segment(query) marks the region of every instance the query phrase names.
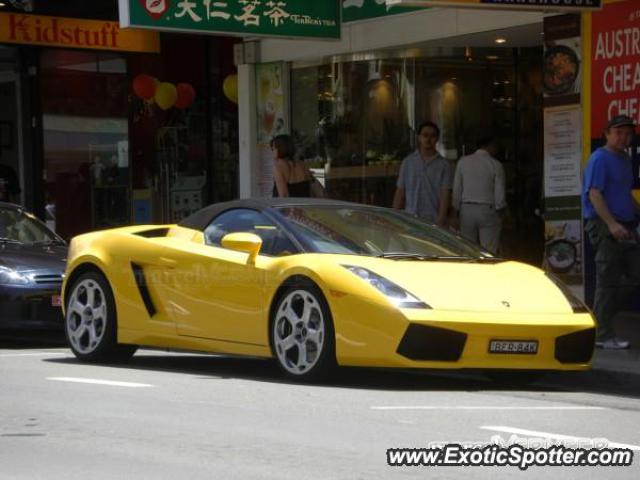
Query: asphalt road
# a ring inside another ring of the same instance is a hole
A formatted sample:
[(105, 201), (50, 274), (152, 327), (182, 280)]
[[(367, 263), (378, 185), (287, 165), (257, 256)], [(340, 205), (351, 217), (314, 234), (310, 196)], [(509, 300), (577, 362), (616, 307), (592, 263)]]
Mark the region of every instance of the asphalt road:
[[(342, 370), (329, 384), (301, 385), (286, 381), (269, 361), (140, 350), (126, 366), (101, 366), (80, 364), (66, 349), (48, 341), (24, 342), (0, 340), (0, 479), (282, 479), (507, 478), (620, 479), (640, 478), (640, 376), (597, 372), (572, 375), (554, 375), (527, 388), (501, 387), (475, 374), (412, 373), (355, 369)], [(636, 457), (631, 467), (532, 467), (523, 472), (516, 467), (388, 467), (386, 449), (399, 447), (422, 448), (430, 442), (489, 442), (497, 434), (506, 441), (514, 434), (524, 439), (562, 435), (586, 439), (603, 438), (634, 451)]]

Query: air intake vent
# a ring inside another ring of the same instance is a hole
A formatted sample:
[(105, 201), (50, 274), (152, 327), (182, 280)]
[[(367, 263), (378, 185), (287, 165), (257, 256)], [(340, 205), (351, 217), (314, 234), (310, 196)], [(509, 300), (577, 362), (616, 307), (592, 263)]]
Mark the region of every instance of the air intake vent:
[(145, 275), (142, 267), (134, 263), (131, 263), (132, 268), (136, 284), (138, 288), (146, 309), (148, 313), (149, 317), (153, 317), (157, 312), (157, 310), (151, 298), (150, 292), (149, 292)]
[(33, 276), (33, 282), (38, 285), (45, 284), (53, 284), (58, 285), (62, 284), (63, 278), (63, 274), (39, 274)]
[(585, 363), (590, 361), (593, 354), (596, 330), (591, 328), (562, 336), (556, 338), (555, 345), (555, 358), (562, 363)]
[(156, 228), (154, 229), (146, 230), (135, 233), (135, 235), (147, 238), (153, 238), (166, 237), (169, 231), (169, 228)]
[(405, 357), (413, 360), (432, 361), (456, 361), (460, 358), (466, 342), (467, 335), (463, 333), (451, 330), (422, 325), (411, 324), (407, 329), (397, 349), (397, 353)]

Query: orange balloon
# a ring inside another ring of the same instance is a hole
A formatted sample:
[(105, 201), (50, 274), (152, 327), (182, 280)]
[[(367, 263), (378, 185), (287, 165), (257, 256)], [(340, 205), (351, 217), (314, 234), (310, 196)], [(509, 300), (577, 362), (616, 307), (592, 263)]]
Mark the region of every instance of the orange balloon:
[(167, 82), (162, 82), (157, 86), (154, 99), (159, 108), (163, 110), (167, 110), (171, 108), (176, 103), (177, 97), (177, 91), (176, 87), (172, 84)]
[(179, 109), (185, 109), (191, 106), (195, 100), (196, 96), (196, 93), (192, 85), (188, 83), (181, 83), (176, 86), (177, 94), (177, 99), (175, 103), (175, 107)]
[(158, 82), (155, 78), (149, 75), (144, 74), (140, 74), (135, 77), (133, 81), (133, 90), (136, 95), (140, 98), (144, 100), (152, 99), (155, 95)]

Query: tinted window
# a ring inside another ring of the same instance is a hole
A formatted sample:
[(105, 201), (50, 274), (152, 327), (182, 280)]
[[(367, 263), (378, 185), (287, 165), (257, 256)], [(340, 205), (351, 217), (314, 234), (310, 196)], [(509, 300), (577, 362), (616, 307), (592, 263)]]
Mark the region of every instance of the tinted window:
[(245, 209), (233, 209), (225, 212), (216, 217), (204, 231), (205, 243), (209, 245), (221, 246), (222, 237), (230, 233), (246, 232), (255, 234), (262, 238), (263, 244), (260, 253), (266, 255), (276, 256), (292, 254), (297, 252), (297, 248), (293, 245), (284, 232), (271, 220), (261, 213), (253, 210)]
[(0, 209), (0, 240), (5, 241), (24, 244), (47, 243), (64, 243), (61, 238), (52, 232), (40, 221), (34, 216), (21, 210), (9, 209)]
[(276, 209), (295, 228), (297, 233), (314, 252), (326, 253), (370, 255), (380, 255), (392, 253), (455, 257), (478, 257), (486, 254), (479, 247), (434, 225), (422, 222), (404, 213), (389, 209), (362, 207), (307, 206), (303, 207), (293, 207), (287, 206)]

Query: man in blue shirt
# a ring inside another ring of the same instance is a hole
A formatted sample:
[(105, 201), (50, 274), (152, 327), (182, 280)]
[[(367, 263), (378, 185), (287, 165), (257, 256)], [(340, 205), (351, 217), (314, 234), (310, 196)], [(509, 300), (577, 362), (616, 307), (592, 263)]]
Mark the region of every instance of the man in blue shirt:
[(407, 156), (402, 162), (393, 201), (393, 209), (404, 209), (409, 213), (429, 222), (444, 226), (446, 222), (450, 203), (450, 192), (452, 185), (452, 173), (448, 161), (437, 152), (436, 147), (440, 134), (439, 128), (435, 123), (428, 121), (421, 124), (417, 130), (417, 147), (416, 151)]
[(593, 309), (598, 324), (597, 347), (608, 349), (625, 349), (629, 347), (629, 342), (616, 338), (613, 326), (613, 317), (622, 309), (627, 298), (640, 284), (640, 246), (637, 229), (640, 216), (640, 206), (633, 196), (632, 191), (634, 179), (631, 159), (626, 152), (630, 146), (635, 132), (635, 123), (629, 116), (619, 115), (610, 120), (605, 131), (606, 145), (596, 150), (590, 157), (583, 180), (582, 202), (586, 224), (586, 231), (595, 250), (596, 274), (596, 288)]

